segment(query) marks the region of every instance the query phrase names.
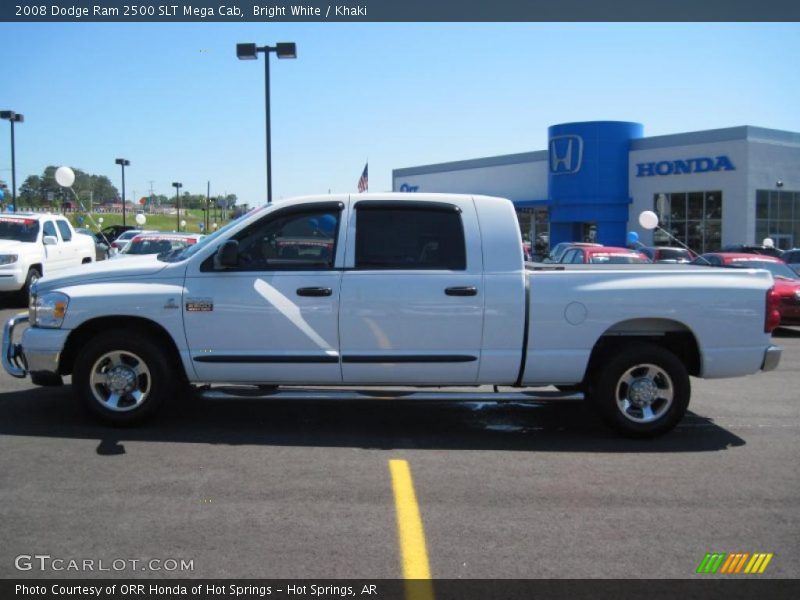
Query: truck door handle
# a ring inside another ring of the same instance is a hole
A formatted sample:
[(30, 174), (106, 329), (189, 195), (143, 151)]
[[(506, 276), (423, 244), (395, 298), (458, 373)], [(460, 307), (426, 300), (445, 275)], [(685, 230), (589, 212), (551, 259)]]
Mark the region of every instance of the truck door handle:
[(324, 297), (332, 295), (332, 289), (325, 287), (307, 287), (305, 288), (300, 288), (296, 290), (297, 296), (314, 297)]
[(476, 296), (478, 291), (476, 287), (472, 286), (468, 286), (466, 287), (450, 287), (445, 289), (445, 294), (451, 296)]

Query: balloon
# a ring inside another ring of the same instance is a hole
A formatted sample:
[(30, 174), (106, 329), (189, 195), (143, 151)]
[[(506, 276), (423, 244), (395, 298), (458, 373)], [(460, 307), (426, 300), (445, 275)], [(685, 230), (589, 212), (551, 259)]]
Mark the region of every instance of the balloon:
[(336, 224), (336, 219), (333, 215), (327, 214), (320, 219), (320, 230), (324, 233), (329, 235), (333, 234)]
[(185, 220), (181, 220), (180, 222), (180, 226), (183, 228), (187, 227), (186, 226), (186, 222)]
[(55, 178), (58, 184), (63, 187), (71, 187), (75, 180), (75, 175), (73, 170), (69, 167), (65, 166), (61, 166), (56, 170), (55, 174)]
[(768, 248), (774, 248), (774, 240), (768, 237), (763, 239), (762, 245)]
[(146, 223), (146, 219), (145, 215), (140, 213), (136, 215), (135, 220), (136, 224), (141, 226), (145, 224)]
[(643, 211), (639, 216), (639, 222), (641, 226), (645, 229), (650, 230), (655, 229), (658, 225), (658, 216), (652, 211)]
[(0, 189), (0, 200), (1, 202), (4, 197), (4, 193), (2, 189)]
[(101, 226), (104, 221), (103, 217), (99, 217), (97, 221)]
[(627, 235), (627, 240), (629, 244), (635, 244), (639, 241), (639, 237), (638, 233), (634, 231), (630, 231)]

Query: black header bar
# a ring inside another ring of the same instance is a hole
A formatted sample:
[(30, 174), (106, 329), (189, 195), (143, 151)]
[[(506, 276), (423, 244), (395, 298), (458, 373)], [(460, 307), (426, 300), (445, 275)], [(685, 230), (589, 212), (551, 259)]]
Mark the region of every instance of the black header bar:
[(698, 576), (687, 580), (434, 580), (339, 579), (335, 580), (267, 580), (263, 579), (223, 580), (189, 579), (176, 580), (164, 579), (118, 579), (8, 580), (0, 581), (0, 597), (5, 599), (70, 600), (100, 599), (105, 600), (185, 600), (338, 600), (350, 598), (361, 600), (400, 600), (433, 598), (439, 600), (638, 600), (644, 597), (650, 600), (667, 600), (701, 598), (705, 600), (731, 600), (767, 598), (771, 600), (795, 600), (800, 592), (799, 580), (754, 579), (734, 576), (726, 579)]
[(295, 2), (282, 0), (141, 0), (137, 1), (103, 0), (13, 0), (0, 3), (0, 21), (9, 22), (345, 22), (628, 22), (704, 21), (709, 22), (800, 21), (800, 3), (795, 0), (665, 0), (656, 2), (648, 0), (489, 0), (308, 0)]

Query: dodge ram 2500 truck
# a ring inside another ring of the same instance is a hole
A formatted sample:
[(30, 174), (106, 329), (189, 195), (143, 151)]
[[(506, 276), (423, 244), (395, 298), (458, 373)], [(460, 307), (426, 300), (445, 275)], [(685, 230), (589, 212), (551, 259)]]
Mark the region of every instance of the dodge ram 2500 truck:
[[(45, 277), (32, 287), (29, 314), (11, 319), (4, 328), (3, 361), (7, 371), (18, 378), (29, 374), (35, 384), (56, 385), (71, 373), (74, 395), (105, 422), (127, 425), (150, 416), (187, 383), (223, 397), (219, 384), (347, 386), (424, 386), (418, 397), (431, 397), (430, 386), (555, 386), (585, 395), (609, 425), (630, 436), (652, 436), (672, 429), (685, 413), (690, 397), (690, 376), (713, 378), (738, 376), (776, 368), (781, 352), (769, 335), (780, 319), (770, 273), (758, 270), (737, 271), (672, 265), (536, 265), (524, 263), (520, 230), (511, 201), (481, 196), (420, 194), (363, 194), (299, 198), (254, 210), (191, 247), (170, 254), (94, 264), (80, 271)], [(15, 344), (14, 328), (29, 319), (30, 325)], [(447, 398), (475, 398), (474, 394), (451, 393)]]

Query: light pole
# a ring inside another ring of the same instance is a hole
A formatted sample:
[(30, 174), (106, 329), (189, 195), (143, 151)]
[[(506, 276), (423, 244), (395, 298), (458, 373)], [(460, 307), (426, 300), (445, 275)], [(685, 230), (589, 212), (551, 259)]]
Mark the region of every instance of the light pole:
[(125, 179), (125, 167), (130, 165), (130, 161), (126, 159), (122, 158), (115, 159), (115, 164), (121, 165), (122, 177), (122, 213), (123, 221), (122, 225), (125, 226), (126, 224), (126, 214)]
[(178, 182), (173, 182), (172, 186), (176, 188), (176, 223), (177, 231), (180, 232), (180, 205), (179, 190), (182, 186), (182, 183)]
[(208, 231), (210, 221), (209, 217), (210, 205), (210, 180), (207, 183), (207, 189), (206, 204), (204, 213), (204, 227), (205, 231)]
[(15, 145), (14, 124), (17, 122), (21, 123), (24, 122), (24, 115), (15, 112), (10, 110), (0, 111), (0, 119), (9, 120), (11, 127), (11, 151), (12, 173), (12, 202), (16, 211), (16, 192), (15, 169)]
[(269, 53), (275, 52), (279, 59), (288, 58), (293, 59), (297, 57), (296, 48), (296, 43), (277, 43), (275, 47), (267, 46), (258, 47), (255, 43), (239, 43), (237, 46), (237, 57), (241, 60), (253, 60), (257, 59), (257, 53), (261, 52), (265, 54), (265, 95), (266, 117), (266, 158), (267, 180), (267, 203), (271, 205), (272, 197), (271, 156), (270, 115), (270, 87), (269, 64)]

